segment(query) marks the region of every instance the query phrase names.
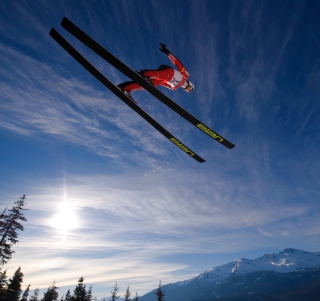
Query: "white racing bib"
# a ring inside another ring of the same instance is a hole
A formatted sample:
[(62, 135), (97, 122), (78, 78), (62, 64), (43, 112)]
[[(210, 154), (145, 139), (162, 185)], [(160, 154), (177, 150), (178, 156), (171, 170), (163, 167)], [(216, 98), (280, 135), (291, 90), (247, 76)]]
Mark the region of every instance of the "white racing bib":
[(170, 81), (167, 83), (173, 88), (174, 88), (180, 84), (180, 83), (184, 78), (183, 76), (178, 70), (174, 69), (174, 75)]

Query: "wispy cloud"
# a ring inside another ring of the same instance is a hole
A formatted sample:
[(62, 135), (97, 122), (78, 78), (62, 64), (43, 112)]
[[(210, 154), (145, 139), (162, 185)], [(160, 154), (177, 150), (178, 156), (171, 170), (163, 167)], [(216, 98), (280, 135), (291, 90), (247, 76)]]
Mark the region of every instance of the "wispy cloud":
[[(190, 273), (188, 263), (169, 263), (161, 258), (179, 254), (232, 252), (235, 248), (241, 251), (244, 242), (250, 242), (250, 248), (261, 248), (265, 243), (269, 246), (291, 236), (296, 228), (295, 218), (302, 217), (314, 208), (310, 205), (293, 205), (288, 207), (284, 204), (275, 206), (266, 199), (254, 203), (248, 197), (250, 188), (231, 189), (227, 180), (211, 173), (211, 187), (205, 184), (204, 177), (194, 178), (187, 172), (178, 173), (166, 166), (142, 177), (134, 173), (121, 174), (118, 179), (116, 175), (68, 176), (64, 185), (62, 180), (40, 183), (28, 197), (28, 206), (26, 229), (21, 235), (20, 241), (15, 248), (16, 254), (8, 266), (9, 272), (13, 272), (17, 265), (21, 265), (25, 274), (25, 282), (44, 289), (55, 279), (62, 292), (74, 284), (79, 277), (83, 275), (88, 283), (95, 283), (96, 292), (102, 297), (102, 291), (108, 292), (116, 280), (123, 289), (129, 284), (133, 290), (139, 289), (140, 294), (144, 294), (157, 285), (159, 279), (164, 279), (168, 283), (193, 277), (196, 273)], [(60, 203), (65, 199), (75, 207), (75, 213), (81, 222), (79, 228), (71, 231), (65, 236), (56, 229), (51, 227), (49, 221), (57, 212)], [(310, 226), (316, 227), (318, 219), (315, 215), (309, 226), (301, 225), (299, 236), (311, 235)], [(33, 260), (31, 265), (30, 256)]]
[[(251, 187), (247, 187), (238, 182), (235, 190), (226, 178), (210, 173), (211, 185), (207, 185), (204, 176), (193, 177), (188, 171), (178, 172), (166, 166), (149, 175), (138, 176), (136, 172), (118, 175), (68, 176), (64, 184), (56, 185), (63, 181), (40, 183), (28, 197), (28, 221), (26, 225), (26, 238), (22, 235), (15, 256), (23, 268), (27, 281), (41, 287), (45, 287), (55, 278), (60, 286), (72, 285), (85, 271), (88, 282), (112, 283), (117, 279), (123, 283), (129, 282), (135, 285), (140, 284), (139, 291), (143, 294), (143, 288), (155, 287), (160, 277), (168, 282), (186, 279), (189, 266), (181, 263), (170, 264), (160, 259), (165, 256), (174, 256), (178, 254), (233, 252), (234, 248), (241, 250), (245, 241), (250, 242), (250, 248), (260, 248), (284, 240), (296, 239), (296, 235), (302, 236), (315, 235), (311, 228), (315, 229), (319, 223), (316, 215), (309, 217), (308, 225), (301, 225), (299, 232), (296, 231), (296, 219), (302, 219), (317, 207), (313, 203), (299, 204), (275, 203), (267, 193), (264, 198), (255, 197), (254, 202), (250, 195)], [(49, 220), (56, 214), (60, 203), (65, 199), (73, 205), (76, 214), (81, 222), (78, 228), (71, 231), (65, 236), (51, 226)], [(33, 262), (39, 262), (38, 266), (30, 265), (28, 254), (32, 254)], [(17, 263), (14, 258), (8, 267), (12, 270)], [(280, 197), (280, 191), (273, 191)]]
[[(107, 96), (109, 92), (99, 90), (76, 79), (72, 76), (68, 78), (62, 75), (54, 68), (4, 45), (0, 45), (0, 50), (3, 56), (0, 72), (3, 78), (1, 85), (2, 96), (1, 101), (1, 126), (25, 135), (48, 135), (83, 146), (99, 154), (120, 159), (128, 156), (120, 151), (124, 145), (129, 143), (139, 148), (143, 147), (145, 157), (156, 154), (163, 154), (162, 148), (158, 146), (159, 141), (164, 141), (163, 137), (157, 133), (136, 114), (114, 97)], [(134, 156), (138, 161), (140, 156), (131, 151), (130, 156)], [(142, 135), (141, 126), (145, 130)]]

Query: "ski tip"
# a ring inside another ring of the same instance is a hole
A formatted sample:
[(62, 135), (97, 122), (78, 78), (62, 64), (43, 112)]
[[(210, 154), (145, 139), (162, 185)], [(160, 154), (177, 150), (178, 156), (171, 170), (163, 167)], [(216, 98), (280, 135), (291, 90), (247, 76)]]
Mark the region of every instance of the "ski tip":
[(55, 34), (56, 36), (57, 31), (53, 28), (52, 27), (49, 33), (50, 36), (54, 38)]
[(65, 17), (64, 16), (61, 22), (61, 26), (63, 27), (68, 23), (70, 23), (69, 19)]

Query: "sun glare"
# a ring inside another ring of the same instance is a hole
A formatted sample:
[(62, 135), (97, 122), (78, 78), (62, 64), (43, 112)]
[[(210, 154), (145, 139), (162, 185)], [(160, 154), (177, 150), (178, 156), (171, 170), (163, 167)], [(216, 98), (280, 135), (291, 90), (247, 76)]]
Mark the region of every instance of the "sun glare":
[(79, 225), (78, 219), (76, 213), (75, 214), (75, 209), (71, 204), (67, 202), (63, 202), (60, 207), (60, 209), (56, 215), (52, 218), (50, 223), (52, 227), (53, 227), (65, 234), (69, 231), (74, 229), (78, 227)]

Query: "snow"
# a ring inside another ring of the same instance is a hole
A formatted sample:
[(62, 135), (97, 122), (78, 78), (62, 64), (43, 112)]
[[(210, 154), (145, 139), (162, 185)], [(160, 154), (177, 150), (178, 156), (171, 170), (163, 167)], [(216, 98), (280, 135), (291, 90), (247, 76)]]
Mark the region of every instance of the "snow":
[(293, 272), (316, 268), (320, 268), (320, 252), (309, 252), (289, 248), (282, 251), (284, 252), (266, 254), (261, 257), (252, 260), (243, 258), (238, 259), (232, 262), (208, 269), (195, 278), (194, 279), (209, 281), (215, 283), (219, 282), (228, 277), (232, 274), (241, 275), (252, 272), (261, 271), (271, 271), (283, 273)]

